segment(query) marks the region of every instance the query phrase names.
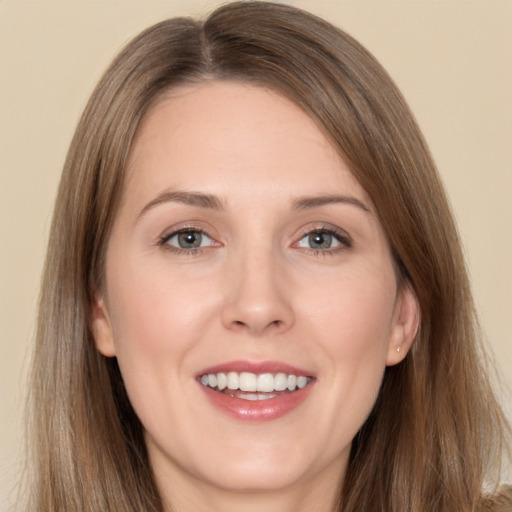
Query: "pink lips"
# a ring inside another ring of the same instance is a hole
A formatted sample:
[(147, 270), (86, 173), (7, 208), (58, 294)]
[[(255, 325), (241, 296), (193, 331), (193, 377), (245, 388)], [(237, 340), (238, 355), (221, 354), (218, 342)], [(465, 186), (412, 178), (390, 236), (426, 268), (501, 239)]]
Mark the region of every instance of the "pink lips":
[(315, 377), (309, 371), (292, 366), (281, 362), (273, 361), (252, 362), (248, 361), (239, 360), (224, 363), (204, 369), (197, 375), (200, 376), (206, 374), (224, 372), (249, 372), (257, 374), (266, 373), (274, 373), (282, 372), (288, 374), (311, 376)]
[(239, 398), (222, 393), (200, 384), (198, 380), (198, 384), (211, 404), (222, 412), (238, 420), (256, 422), (270, 421), (281, 417), (291, 412), (302, 404), (312, 390), (316, 380), (311, 372), (279, 362), (269, 361), (261, 362), (239, 361), (232, 361), (204, 369), (197, 375), (197, 379), (202, 375), (223, 372), (249, 372), (257, 374), (282, 372), (288, 374), (300, 375), (312, 377), (312, 381), (304, 388), (281, 394), (276, 397), (265, 400), (256, 400), (252, 401)]

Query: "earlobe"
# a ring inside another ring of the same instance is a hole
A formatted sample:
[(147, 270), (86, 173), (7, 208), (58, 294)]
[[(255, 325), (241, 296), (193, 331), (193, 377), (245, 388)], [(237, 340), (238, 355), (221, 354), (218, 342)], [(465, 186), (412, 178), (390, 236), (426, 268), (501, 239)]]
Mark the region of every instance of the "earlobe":
[(399, 291), (395, 306), (394, 315), (386, 364), (390, 366), (398, 364), (404, 359), (412, 345), (418, 331), (420, 322), (420, 311), (418, 301), (416, 295), (409, 284), (403, 284)]
[(113, 357), (116, 355), (113, 337), (113, 333), (110, 319), (103, 295), (97, 290), (94, 292), (94, 299), (91, 308), (91, 329), (97, 350), (103, 355), (107, 357)]

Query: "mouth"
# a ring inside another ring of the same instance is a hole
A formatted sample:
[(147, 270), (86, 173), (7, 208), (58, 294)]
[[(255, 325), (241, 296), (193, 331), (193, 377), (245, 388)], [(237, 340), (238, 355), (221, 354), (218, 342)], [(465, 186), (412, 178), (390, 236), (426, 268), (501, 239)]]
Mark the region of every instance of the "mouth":
[(196, 381), (210, 403), (218, 410), (239, 421), (255, 421), (259, 422), (273, 420), (288, 414), (297, 409), (305, 402), (317, 380), (316, 376), (306, 371), (278, 362), (263, 362), (259, 363), (243, 361), (234, 361), (204, 370), (196, 376)]
[(282, 372), (274, 373), (232, 372), (221, 372), (204, 374), (200, 375), (199, 380), (200, 384), (217, 392), (235, 398), (252, 401), (273, 399), (296, 391), (304, 388), (312, 381), (312, 377), (301, 375), (289, 374)]

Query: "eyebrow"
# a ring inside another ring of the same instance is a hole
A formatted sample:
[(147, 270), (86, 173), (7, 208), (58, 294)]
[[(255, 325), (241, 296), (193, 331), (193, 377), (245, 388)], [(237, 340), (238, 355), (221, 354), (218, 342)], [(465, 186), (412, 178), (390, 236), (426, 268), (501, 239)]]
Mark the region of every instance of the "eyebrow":
[(371, 213), (370, 208), (360, 200), (352, 196), (338, 195), (321, 195), (323, 196), (302, 197), (295, 199), (292, 204), (292, 209), (298, 211), (305, 210), (331, 204), (347, 204), (355, 206), (366, 212)]
[(222, 202), (214, 195), (196, 192), (174, 191), (167, 191), (160, 194), (144, 206), (138, 215), (138, 219), (148, 211), (159, 205), (170, 202), (175, 202), (198, 207), (211, 209), (220, 211), (224, 209)]
[[(220, 211), (224, 210), (224, 206), (221, 200), (214, 195), (196, 192), (174, 191), (167, 191), (162, 193), (145, 205), (136, 218), (139, 218), (148, 211), (159, 205), (170, 202), (174, 202)], [(302, 197), (295, 199), (292, 203), (292, 210), (300, 211), (331, 204), (348, 204), (358, 207), (366, 212), (371, 213), (371, 209), (360, 200), (352, 196), (338, 195), (323, 195), (321, 196)]]

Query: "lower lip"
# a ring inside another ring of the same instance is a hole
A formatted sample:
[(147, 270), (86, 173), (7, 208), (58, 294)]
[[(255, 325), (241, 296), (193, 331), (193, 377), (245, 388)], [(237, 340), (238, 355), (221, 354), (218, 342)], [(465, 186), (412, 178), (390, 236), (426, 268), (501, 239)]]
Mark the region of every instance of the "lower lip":
[(206, 395), (210, 402), (213, 405), (224, 413), (240, 421), (261, 422), (274, 420), (283, 416), (291, 412), (298, 407), (305, 401), (314, 385), (314, 380), (305, 387), (276, 397), (263, 400), (247, 400), (231, 396), (214, 390), (199, 383), (198, 384)]

